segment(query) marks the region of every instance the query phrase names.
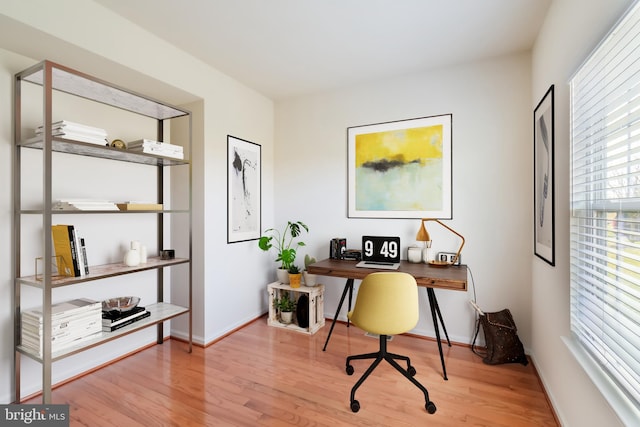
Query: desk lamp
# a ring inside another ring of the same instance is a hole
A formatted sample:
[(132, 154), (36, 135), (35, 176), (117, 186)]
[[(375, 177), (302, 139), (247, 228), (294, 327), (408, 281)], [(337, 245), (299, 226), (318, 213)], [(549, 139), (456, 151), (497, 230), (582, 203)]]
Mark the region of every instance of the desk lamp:
[(451, 262), (436, 260), (424, 260), (429, 264), (435, 266), (444, 267), (452, 265), (456, 263), (459, 257), (465, 242), (465, 240), (463, 236), (439, 220), (435, 218), (422, 218), (421, 221), (421, 225), (419, 230), (416, 236), (416, 240), (426, 242), (427, 248), (430, 248), (431, 242), (430, 236), (425, 227), (425, 222), (429, 221), (433, 221), (438, 223), (462, 239), (461, 244), (455, 256)]

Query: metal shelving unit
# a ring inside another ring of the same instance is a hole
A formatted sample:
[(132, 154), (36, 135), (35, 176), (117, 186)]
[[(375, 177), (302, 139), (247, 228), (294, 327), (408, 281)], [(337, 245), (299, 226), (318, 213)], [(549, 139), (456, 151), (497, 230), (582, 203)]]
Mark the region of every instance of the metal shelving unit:
[[(192, 177), (190, 161), (100, 146), (52, 136), (51, 132), (54, 91), (59, 91), (157, 120), (157, 141), (163, 141), (164, 121), (180, 117), (188, 117), (188, 135), (182, 143), (191, 154), (191, 112), (145, 96), (144, 96), (50, 61), (43, 61), (15, 75), (14, 108), (14, 139), (15, 143), (13, 164), (14, 182), (14, 243), (15, 257), (14, 306), (15, 394), (16, 404), (22, 399), (20, 388), (20, 357), (25, 356), (42, 363), (42, 389), (43, 403), (51, 403), (52, 369), (53, 362), (151, 326), (157, 326), (157, 344), (163, 341), (163, 322), (178, 316), (187, 315), (189, 332), (188, 351), (192, 352), (192, 206), (191, 189)], [(188, 257), (165, 260), (150, 257), (146, 264), (131, 268), (119, 263), (89, 267), (92, 273), (81, 277), (55, 277), (51, 263), (42, 262), (43, 271), (30, 276), (21, 276), (21, 223), (24, 215), (42, 215), (42, 257), (46, 260), (53, 258), (51, 228), (54, 215), (132, 215), (149, 213), (157, 214), (157, 241), (159, 251), (164, 247), (164, 216), (168, 214), (188, 215), (189, 232)], [(157, 201), (162, 204), (164, 189), (164, 167), (188, 167), (188, 208), (156, 211), (59, 211), (52, 208), (52, 178), (55, 174), (53, 152), (59, 152), (111, 161), (136, 163), (157, 168)], [(135, 273), (149, 270), (157, 270), (157, 303), (146, 305), (152, 316), (113, 332), (106, 333), (75, 346), (53, 353), (51, 344), (52, 332), (51, 310), (53, 289)], [(21, 346), (21, 289), (23, 285), (38, 288), (42, 294), (43, 326), (43, 344), (40, 354)], [(25, 149), (42, 150), (42, 172), (43, 176), (42, 209), (23, 209), (21, 201), (21, 177), (22, 159), (21, 152)], [(34, 84), (42, 87), (43, 101), (42, 123), (44, 127), (44, 135), (27, 139), (22, 136), (22, 84)], [(165, 269), (182, 264), (188, 265), (188, 306), (181, 306), (165, 302), (163, 287)]]

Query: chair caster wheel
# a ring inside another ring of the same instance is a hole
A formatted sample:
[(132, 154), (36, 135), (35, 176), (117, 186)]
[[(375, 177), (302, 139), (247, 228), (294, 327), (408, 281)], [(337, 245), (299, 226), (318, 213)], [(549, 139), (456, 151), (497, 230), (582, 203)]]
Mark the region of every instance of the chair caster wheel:
[(409, 366), (407, 370), (408, 374), (413, 377), (414, 376), (416, 375), (416, 370), (413, 366)]
[(349, 365), (347, 365), (346, 368), (346, 372), (348, 375), (352, 375), (354, 373), (354, 369), (353, 366)]
[(430, 414), (434, 414), (436, 411), (436, 407), (434, 403), (430, 401), (426, 403), (425, 407), (428, 413)]
[[(360, 405), (358, 401), (357, 400), (353, 400), (350, 405), (351, 410), (355, 413), (359, 411), (360, 407)], [(435, 413), (435, 408), (434, 411)]]

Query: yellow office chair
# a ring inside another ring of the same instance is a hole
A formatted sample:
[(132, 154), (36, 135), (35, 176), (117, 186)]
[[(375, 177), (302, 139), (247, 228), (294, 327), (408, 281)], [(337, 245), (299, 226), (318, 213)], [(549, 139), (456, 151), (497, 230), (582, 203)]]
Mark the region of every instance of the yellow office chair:
[[(427, 389), (414, 378), (416, 371), (411, 364), (409, 357), (387, 352), (387, 337), (407, 332), (415, 327), (419, 319), (418, 290), (414, 277), (409, 274), (400, 272), (376, 272), (368, 275), (364, 278), (359, 288), (354, 309), (348, 313), (348, 317), (353, 324), (367, 332), (379, 335), (380, 347), (379, 352), (348, 356), (346, 360), (346, 371), (348, 375), (354, 374), (354, 369), (350, 362), (357, 359), (375, 359), (351, 390), (350, 407), (353, 412), (359, 412), (360, 404), (355, 398), (355, 392), (379, 364), (384, 359), (407, 378), (423, 392), (425, 399), (425, 407), (428, 413), (432, 414), (436, 412), (436, 405), (430, 401)], [(406, 361), (407, 366), (406, 370), (398, 364), (396, 360)]]

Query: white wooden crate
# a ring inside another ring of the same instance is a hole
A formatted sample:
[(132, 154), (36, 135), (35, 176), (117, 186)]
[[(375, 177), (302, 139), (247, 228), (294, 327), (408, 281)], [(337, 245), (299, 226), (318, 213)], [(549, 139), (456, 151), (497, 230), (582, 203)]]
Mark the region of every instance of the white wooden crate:
[[(297, 288), (293, 288), (288, 284), (273, 282), (268, 285), (269, 304), (268, 325), (292, 330), (309, 334), (313, 334), (325, 325), (324, 310), (324, 285), (320, 284), (313, 287), (308, 287), (303, 285)], [(289, 324), (282, 323), (280, 320), (280, 313), (274, 306), (274, 300), (278, 298), (285, 292), (291, 292), (297, 301), (301, 294), (308, 294), (308, 300), (309, 326), (305, 328), (299, 326), (297, 320), (295, 311), (294, 313), (293, 322)]]

